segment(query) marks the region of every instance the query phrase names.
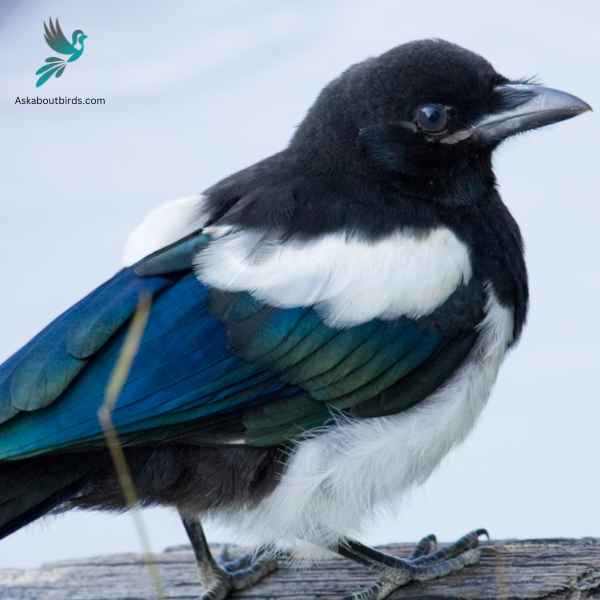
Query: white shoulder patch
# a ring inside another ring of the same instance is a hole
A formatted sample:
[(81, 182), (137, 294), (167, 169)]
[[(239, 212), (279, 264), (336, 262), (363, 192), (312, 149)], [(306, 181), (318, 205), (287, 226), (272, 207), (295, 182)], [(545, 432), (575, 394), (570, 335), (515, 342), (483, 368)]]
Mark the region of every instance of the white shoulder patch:
[(201, 194), (196, 194), (169, 202), (158, 207), (149, 213), (139, 226), (135, 228), (129, 236), (126, 243), (123, 258), (124, 266), (130, 266), (154, 252), (182, 238), (203, 226), (206, 220), (206, 214), (202, 206), (205, 196)]
[(457, 286), (470, 280), (472, 271), (468, 248), (448, 228), (440, 227), (424, 234), (407, 228), (374, 242), (357, 239), (341, 233), (329, 234), (311, 241), (267, 239), (258, 231), (242, 231), (226, 232), (198, 255), (196, 262), (198, 276), (207, 284), (220, 289), (232, 291), (250, 291), (259, 299), (275, 306), (285, 308), (316, 304), (328, 325), (339, 327), (356, 325), (375, 318), (394, 319), (404, 315), (415, 318), (428, 314), (445, 301)]

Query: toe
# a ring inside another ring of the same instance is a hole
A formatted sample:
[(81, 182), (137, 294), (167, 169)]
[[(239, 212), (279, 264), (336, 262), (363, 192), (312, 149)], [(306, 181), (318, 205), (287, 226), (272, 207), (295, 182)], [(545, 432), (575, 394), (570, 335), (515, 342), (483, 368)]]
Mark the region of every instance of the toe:
[(442, 577), (458, 571), (469, 565), (475, 564), (480, 560), (481, 552), (477, 547), (476, 549), (471, 549), (453, 558), (442, 560), (427, 564), (415, 565), (415, 570), (413, 574), (414, 581), (426, 581)]
[(483, 528), (479, 528), (468, 533), (455, 542), (452, 546), (456, 547), (457, 549), (462, 548), (462, 551), (473, 549), (478, 547), (480, 543), (480, 537), (485, 536), (489, 541), (490, 536), (487, 530)]
[(416, 558), (427, 555), (433, 552), (437, 549), (437, 539), (435, 535), (431, 534), (421, 539), (416, 546), (410, 558)]
[(224, 544), (219, 555), (218, 560), (219, 563), (224, 564), (230, 561), (231, 557), (230, 553), (229, 546), (228, 544)]
[(484, 535), (489, 538), (488, 532), (484, 529), (478, 529), (468, 533), (460, 538), (455, 542), (445, 547), (430, 553), (411, 558), (412, 564), (425, 564), (454, 558), (464, 553), (479, 547), (480, 542), (479, 538)]
[(203, 590), (200, 600), (225, 600), (229, 595), (232, 590), (232, 586), (228, 580), (223, 578), (218, 581)]
[(230, 573), (230, 579), (232, 587), (237, 590), (247, 589), (272, 573), (278, 568), (277, 560), (264, 558), (265, 559), (258, 559), (253, 562), (247, 567)]
[(382, 600), (387, 597), (399, 588), (407, 584), (412, 579), (404, 574), (400, 574), (393, 571), (389, 571), (382, 576), (377, 582), (368, 588), (362, 590), (345, 597), (344, 600)]

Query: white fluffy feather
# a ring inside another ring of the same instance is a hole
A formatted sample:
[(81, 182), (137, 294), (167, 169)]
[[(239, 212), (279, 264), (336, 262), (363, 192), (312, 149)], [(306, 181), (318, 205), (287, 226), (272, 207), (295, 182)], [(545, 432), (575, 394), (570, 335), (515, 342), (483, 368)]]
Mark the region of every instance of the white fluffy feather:
[[(333, 545), (340, 536), (356, 531), (375, 506), (395, 498), (425, 481), (451, 448), (463, 441), (474, 425), (488, 398), (507, 348), (513, 336), (513, 311), (500, 305), (492, 289), (488, 285), (488, 300), (480, 338), (468, 361), (449, 383), (424, 401), (405, 412), (393, 416), (360, 420), (341, 419), (325, 433), (299, 442), (291, 458), (282, 480), (274, 492), (256, 508), (241, 514), (226, 514), (226, 522), (235, 524), (235, 530), (259, 542), (277, 546), (298, 547), (297, 541), (303, 540), (320, 547)], [(300, 543), (303, 552), (307, 548)]]
[(152, 253), (182, 238), (203, 226), (206, 221), (206, 216), (202, 206), (205, 196), (201, 194), (196, 194), (169, 202), (158, 207), (149, 213), (139, 226), (135, 228), (129, 236), (124, 251), (123, 260), (124, 266), (130, 266)]
[(259, 299), (278, 307), (292, 307), (316, 304), (328, 325), (340, 327), (352, 326), (375, 318), (394, 319), (403, 315), (416, 318), (428, 314), (445, 301), (461, 282), (468, 283), (472, 274), (468, 249), (448, 228), (440, 227), (425, 234), (405, 229), (373, 242), (352, 238), (342, 233), (330, 234), (308, 241), (289, 240), (284, 242), (265, 238), (257, 231), (226, 232), (198, 255), (196, 263), (198, 275), (206, 283), (220, 289), (234, 291), (249, 290)]

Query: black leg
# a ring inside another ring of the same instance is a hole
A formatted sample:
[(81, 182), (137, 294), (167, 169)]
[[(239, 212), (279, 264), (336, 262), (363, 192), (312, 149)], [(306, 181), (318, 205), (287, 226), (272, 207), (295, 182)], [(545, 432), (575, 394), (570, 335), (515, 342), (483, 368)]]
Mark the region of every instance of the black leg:
[(400, 587), (412, 581), (425, 581), (447, 575), (477, 562), (480, 558), (479, 537), (484, 535), (489, 537), (486, 530), (480, 529), (469, 533), (447, 547), (437, 550), (437, 542), (433, 534), (421, 539), (410, 558), (401, 558), (384, 553), (351, 539), (344, 539), (336, 549), (339, 554), (357, 562), (381, 569), (381, 575), (378, 581), (369, 588), (348, 596), (347, 600), (381, 600)]
[(227, 574), (216, 562), (213, 557), (207, 542), (199, 519), (180, 515), (189, 538), (195, 555), (198, 567), (203, 593), (201, 597), (202, 600), (224, 600), (232, 589), (231, 583), (229, 582)]
[(203, 592), (200, 600), (224, 600), (232, 590), (246, 589), (274, 571), (277, 567), (276, 560), (266, 556), (259, 550), (255, 553), (227, 563), (219, 564), (212, 555), (205, 536), (199, 519), (195, 517), (189, 517), (180, 513), (181, 518), (191, 543), (197, 561)]

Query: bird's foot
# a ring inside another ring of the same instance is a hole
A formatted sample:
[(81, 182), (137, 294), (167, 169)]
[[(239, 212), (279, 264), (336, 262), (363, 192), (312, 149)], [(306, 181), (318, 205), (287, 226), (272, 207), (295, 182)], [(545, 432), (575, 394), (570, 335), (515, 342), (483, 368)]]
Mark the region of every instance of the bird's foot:
[(218, 562), (214, 562), (207, 568), (201, 569), (201, 576), (203, 584), (203, 592), (199, 600), (224, 600), (232, 591), (247, 589), (277, 569), (277, 561), (260, 549), (254, 553), (250, 553), (238, 559), (230, 560), (226, 546)]
[(400, 558), (388, 555), (353, 541), (348, 540), (342, 554), (347, 557), (372, 566), (381, 568), (381, 575), (377, 582), (365, 590), (347, 596), (345, 600), (382, 600), (399, 588), (413, 581), (426, 581), (444, 576), (453, 573), (478, 562), (480, 558), (479, 538), (484, 535), (490, 537), (485, 529), (478, 529), (467, 534), (451, 545), (438, 549), (435, 536), (430, 535), (422, 539), (417, 545), (412, 555), (407, 558)]
[(277, 563), (271, 554), (264, 549), (260, 548), (255, 552), (233, 561), (229, 560), (226, 545), (219, 561), (215, 560), (209, 547), (200, 522), (197, 517), (191, 517), (184, 513), (180, 513), (184, 527), (188, 535), (195, 555), (203, 591), (200, 600), (223, 600), (228, 597), (231, 591), (246, 589), (274, 571), (277, 567)]

